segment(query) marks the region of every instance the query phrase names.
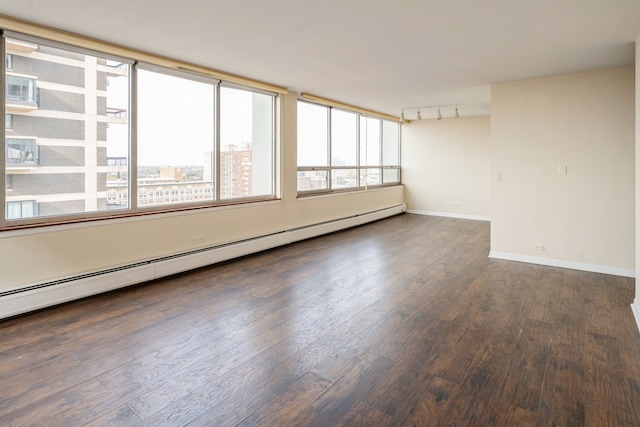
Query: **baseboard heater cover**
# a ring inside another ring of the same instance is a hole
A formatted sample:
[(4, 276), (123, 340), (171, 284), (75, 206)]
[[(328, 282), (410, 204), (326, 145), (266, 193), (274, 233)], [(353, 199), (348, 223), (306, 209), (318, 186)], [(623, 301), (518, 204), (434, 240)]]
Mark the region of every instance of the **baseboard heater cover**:
[(268, 235), (226, 244), (196, 250), (119, 267), (57, 280), (24, 286), (17, 289), (0, 292), (0, 319), (10, 317), (85, 297), (160, 278), (285, 245), (299, 241), (360, 225), (406, 212), (406, 204), (396, 206), (340, 219), (284, 231)]

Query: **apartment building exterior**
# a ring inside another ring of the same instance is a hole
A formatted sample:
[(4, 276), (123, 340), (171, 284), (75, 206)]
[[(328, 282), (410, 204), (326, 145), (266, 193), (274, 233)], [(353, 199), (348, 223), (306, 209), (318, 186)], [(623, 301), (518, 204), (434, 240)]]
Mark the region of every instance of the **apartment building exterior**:
[(5, 194), (7, 219), (14, 219), (107, 210), (107, 177), (126, 168), (126, 157), (120, 164), (108, 161), (107, 132), (110, 124), (127, 126), (127, 104), (114, 107), (107, 103), (107, 92), (110, 79), (128, 75), (128, 66), (106, 59), (31, 42), (7, 38), (5, 46), (6, 91), (5, 98), (6, 109), (5, 122), (6, 157)]
[(252, 159), (253, 151), (251, 142), (245, 142), (239, 145), (234, 144), (224, 147), (220, 154), (220, 158), (221, 180), (220, 184), (221, 198), (226, 199), (236, 197), (249, 197), (252, 193)]

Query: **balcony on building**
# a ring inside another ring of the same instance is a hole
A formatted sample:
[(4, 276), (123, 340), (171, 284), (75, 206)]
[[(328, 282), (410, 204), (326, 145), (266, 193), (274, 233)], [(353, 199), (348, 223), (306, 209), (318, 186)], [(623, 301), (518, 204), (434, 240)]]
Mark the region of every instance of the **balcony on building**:
[(8, 53), (16, 52), (25, 53), (31, 53), (38, 48), (38, 44), (23, 41), (11, 39), (6, 39), (6, 49)]
[(128, 157), (106, 157), (106, 171), (109, 177), (108, 184), (116, 184), (122, 179), (127, 176), (128, 172)]
[(13, 171), (21, 169), (27, 169), (37, 167), (39, 163), (39, 147), (36, 142), (36, 138), (6, 138), (6, 168)]
[(28, 112), (38, 108), (38, 102), (37, 77), (33, 76), (13, 74), (6, 73), (6, 113), (13, 113)]
[(98, 70), (106, 73), (108, 77), (120, 77), (129, 75), (129, 68), (130, 64), (112, 60), (108, 59), (103, 59), (98, 65)]
[(127, 122), (127, 109), (122, 108), (110, 107), (106, 107), (107, 123), (126, 124)]

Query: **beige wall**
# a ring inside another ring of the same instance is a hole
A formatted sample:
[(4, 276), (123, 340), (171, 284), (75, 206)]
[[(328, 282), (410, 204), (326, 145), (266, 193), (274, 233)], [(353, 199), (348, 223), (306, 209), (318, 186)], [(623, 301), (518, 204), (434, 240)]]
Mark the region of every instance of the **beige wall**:
[[(284, 96), (282, 121), (283, 145), (280, 152), (282, 200), (227, 208), (217, 208), (180, 214), (157, 215), (123, 220), (98, 221), (93, 223), (31, 230), (27, 232), (0, 232), (0, 291), (35, 283), (128, 264), (195, 249), (199, 247), (220, 244), (282, 231), (402, 204), (404, 187), (400, 186), (389, 188), (300, 199), (296, 199), (296, 93)], [(195, 236), (205, 236), (205, 242), (192, 243)]]
[[(504, 254), (567, 262), (584, 269), (604, 267), (614, 273), (633, 275), (635, 263), (634, 178), (634, 67), (617, 68), (499, 84), (492, 86), (491, 135), (492, 167), (491, 252), (499, 257)], [(535, 250), (533, 245), (544, 245), (544, 250)]]
[(452, 119), (414, 121), (402, 128), (402, 178), (406, 188), (406, 199), (409, 212), (432, 213), (455, 216), (479, 217), (489, 219), (491, 207), (491, 164), (490, 141), (490, 116), (478, 116)]

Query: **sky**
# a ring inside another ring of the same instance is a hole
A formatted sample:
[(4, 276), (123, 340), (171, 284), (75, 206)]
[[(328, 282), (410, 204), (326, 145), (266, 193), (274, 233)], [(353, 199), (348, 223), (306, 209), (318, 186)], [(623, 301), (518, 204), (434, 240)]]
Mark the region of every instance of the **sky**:
[[(138, 68), (138, 141), (138, 164), (142, 166), (203, 166), (206, 152), (213, 152), (214, 130), (214, 87), (210, 83), (173, 76)], [(298, 166), (328, 166), (327, 140), (327, 107), (300, 101), (298, 108)], [(221, 87), (221, 115), (220, 137), (222, 146), (252, 141), (252, 92)], [(331, 114), (331, 156), (335, 165), (356, 166), (356, 146), (359, 115), (344, 110), (332, 109)], [(371, 144), (362, 143), (360, 149), (360, 165), (380, 165), (380, 119), (360, 117), (360, 140), (375, 142)], [(108, 157), (126, 157), (128, 152), (127, 125), (110, 124), (108, 134)], [(124, 108), (128, 103), (128, 79), (124, 77), (111, 77), (108, 88), (108, 106)], [(397, 163), (397, 145), (390, 144), (391, 151), (383, 153), (386, 161), (396, 158), (386, 164)], [(385, 140), (397, 139), (397, 124), (392, 124), (394, 129), (387, 129), (388, 122), (384, 122)]]
[[(213, 151), (214, 131), (214, 87), (210, 84), (194, 80), (179, 78), (138, 68), (138, 116), (137, 120), (138, 136), (138, 164), (142, 166), (195, 166), (204, 164), (205, 152)], [(247, 91), (223, 88), (221, 115), (221, 143), (252, 142), (252, 93)], [(127, 125), (110, 124), (108, 132), (108, 157), (126, 157), (128, 152)], [(107, 95), (109, 107), (124, 108), (128, 105), (128, 79), (124, 77), (110, 78)]]

